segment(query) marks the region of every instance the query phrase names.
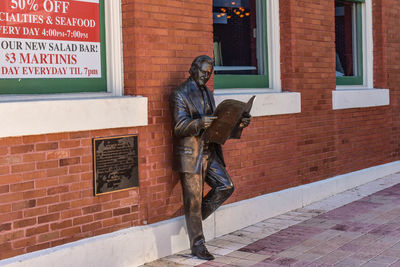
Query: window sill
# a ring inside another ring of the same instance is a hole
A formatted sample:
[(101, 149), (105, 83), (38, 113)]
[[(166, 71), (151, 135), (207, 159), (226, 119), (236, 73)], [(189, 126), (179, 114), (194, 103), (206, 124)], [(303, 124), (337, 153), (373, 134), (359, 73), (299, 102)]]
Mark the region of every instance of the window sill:
[(229, 89), (225, 90), (221, 89), (218, 89), (213, 92), (217, 106), (221, 102), (226, 99), (233, 99), (245, 102), (249, 100), (251, 96), (256, 95), (251, 112), (251, 115), (254, 117), (276, 115), (299, 113), (301, 112), (301, 94), (297, 92), (274, 92), (269, 89)]
[(332, 106), (333, 110), (343, 109), (356, 108), (372, 107), (389, 105), (390, 102), (389, 91), (388, 89), (360, 88), (362, 87), (345, 87), (341, 86), (336, 88), (337, 90), (332, 91)]
[(3, 126), (0, 130), (0, 137), (5, 137), (66, 132), (103, 129), (140, 126), (148, 125), (147, 118), (148, 111), (147, 106), (147, 98), (138, 96), (126, 96), (118, 97), (105, 93), (95, 94), (50, 95), (20, 96), (8, 96), (0, 97), (0, 116)]

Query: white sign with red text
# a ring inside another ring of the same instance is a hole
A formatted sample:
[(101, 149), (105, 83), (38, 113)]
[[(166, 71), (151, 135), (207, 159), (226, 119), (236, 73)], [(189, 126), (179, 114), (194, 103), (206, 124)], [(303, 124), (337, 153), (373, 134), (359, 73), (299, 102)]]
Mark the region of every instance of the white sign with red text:
[(35, 78), (96, 78), (101, 77), (100, 19), (99, 0), (1, 0), (0, 5), (0, 78), (10, 79)]

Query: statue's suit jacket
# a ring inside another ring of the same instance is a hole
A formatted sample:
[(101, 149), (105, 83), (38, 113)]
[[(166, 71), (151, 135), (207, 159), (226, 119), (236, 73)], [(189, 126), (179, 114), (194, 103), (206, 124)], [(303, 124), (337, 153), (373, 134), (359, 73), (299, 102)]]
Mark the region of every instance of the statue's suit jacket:
[[(170, 97), (170, 103), (172, 112), (173, 120), (174, 148), (173, 163), (173, 167), (174, 171), (200, 174), (201, 168), (202, 156), (204, 145), (204, 143), (201, 137), (204, 130), (201, 129), (201, 117), (205, 115), (213, 115), (211, 114), (204, 114), (204, 108), (202, 102), (202, 93), (195, 82), (190, 77), (176, 89), (172, 93)], [(213, 94), (206, 86), (204, 89), (210, 101), (212, 113), (215, 109), (215, 103)], [(212, 148), (215, 150), (215, 154), (224, 163), (221, 145), (216, 144), (212, 144)], [(241, 132), (241, 128), (239, 131), (232, 134), (232, 138), (240, 138)]]

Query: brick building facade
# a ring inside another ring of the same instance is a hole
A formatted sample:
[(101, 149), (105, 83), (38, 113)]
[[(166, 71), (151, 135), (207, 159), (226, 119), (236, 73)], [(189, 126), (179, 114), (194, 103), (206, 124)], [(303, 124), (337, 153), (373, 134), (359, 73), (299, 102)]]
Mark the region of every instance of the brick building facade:
[[(147, 225), (170, 220), (183, 215), (181, 188), (178, 176), (171, 170), (172, 152), (172, 132), (168, 97), (172, 90), (187, 78), (190, 64), (194, 57), (201, 54), (213, 55), (213, 1), (187, 0), (120, 0), (122, 44), (123, 97), (133, 96), (147, 99), (147, 122), (128, 125), (88, 129), (72, 128), (68, 130), (68, 121), (63, 122), (66, 128), (29, 134), (29, 129), (22, 134), (5, 132), (0, 140), (0, 259), (5, 259), (70, 243), (123, 230), (134, 230)], [(259, 104), (261, 110), (283, 94), (300, 96), (299, 111), (255, 115), (240, 140), (231, 140), (223, 147), (227, 168), (235, 185), (235, 191), (227, 203), (238, 203), (278, 191), (310, 184), (340, 175), (386, 164), (396, 164), (400, 159), (400, 104), (398, 99), (400, 90), (400, 20), (400, 2), (396, 0), (367, 0), (361, 5), (369, 5), (371, 24), (365, 24), (366, 30), (371, 29), (371, 46), (366, 55), (372, 64), (366, 82), (359, 86), (337, 87), (335, 71), (335, 1), (317, 0), (268, 0), (267, 8), (273, 5), (278, 19), (275, 26), (279, 34), (269, 41), (268, 46), (279, 46), (278, 64), (269, 64), (270, 68), (279, 67), (279, 79), (269, 83), (281, 84), (271, 92), (272, 97)], [(137, 133), (139, 140), (139, 187), (128, 190), (97, 196), (93, 196), (93, 171), (92, 138), (124, 135)], [(0, 98), (9, 112), (22, 107), (21, 101)], [(215, 89), (216, 99), (231, 98), (244, 93)], [(250, 89), (245, 94), (256, 94), (258, 98), (267, 97), (270, 92)], [(45, 119), (36, 118), (37, 124), (48, 123)], [(352, 96), (363, 103), (352, 105)], [(126, 117), (135, 117), (139, 114), (121, 113)], [(208, 85), (213, 88), (213, 78)], [(340, 102), (343, 92), (345, 100)], [(3, 128), (15, 126), (7, 124)]]

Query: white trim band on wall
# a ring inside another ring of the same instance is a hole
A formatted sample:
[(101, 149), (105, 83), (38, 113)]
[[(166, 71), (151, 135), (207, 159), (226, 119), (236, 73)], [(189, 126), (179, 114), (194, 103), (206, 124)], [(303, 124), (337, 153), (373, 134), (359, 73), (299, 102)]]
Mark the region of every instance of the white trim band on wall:
[(115, 128), (141, 126), (144, 126), (148, 124), (147, 97), (125, 97), (108, 97), (97, 99), (50, 99), (30, 101), (8, 102), (4, 102), (0, 103), (0, 119), (3, 125), (0, 129), (0, 137), (31, 135), (64, 132)]

